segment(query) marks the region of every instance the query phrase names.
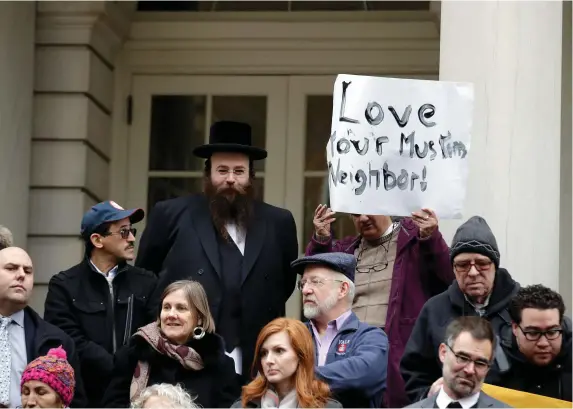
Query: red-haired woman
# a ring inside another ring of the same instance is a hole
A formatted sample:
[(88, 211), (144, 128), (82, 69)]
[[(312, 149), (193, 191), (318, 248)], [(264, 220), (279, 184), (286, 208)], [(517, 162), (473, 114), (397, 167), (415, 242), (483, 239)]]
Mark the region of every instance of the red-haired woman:
[(284, 318), (279, 318), (272, 321), (263, 328), (257, 338), (253, 368), (258, 369), (258, 376), (250, 383), (242, 388), (242, 398), (234, 404), (232, 408), (342, 408), (341, 404), (334, 400), (330, 399), (330, 392), (327, 384), (316, 378), (314, 371), (315, 356), (312, 338), (309, 331), (303, 323), (297, 320)]

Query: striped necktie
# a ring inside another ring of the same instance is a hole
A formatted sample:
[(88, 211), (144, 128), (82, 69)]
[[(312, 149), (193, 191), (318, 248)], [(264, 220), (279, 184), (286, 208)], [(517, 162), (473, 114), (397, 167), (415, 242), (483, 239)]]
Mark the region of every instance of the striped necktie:
[(0, 404), (4, 405), (9, 408), (10, 398), (11, 363), (11, 347), (9, 339), (8, 328), (9, 325), (12, 321), (12, 319), (7, 317), (1, 317), (0, 320)]

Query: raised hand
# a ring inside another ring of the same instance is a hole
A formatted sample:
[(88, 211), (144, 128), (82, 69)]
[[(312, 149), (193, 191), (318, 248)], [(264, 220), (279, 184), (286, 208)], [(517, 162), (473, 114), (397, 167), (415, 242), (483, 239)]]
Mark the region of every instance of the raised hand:
[(320, 204), (316, 209), (314, 215), (313, 222), (315, 230), (315, 235), (323, 237), (330, 237), (331, 231), (331, 225), (336, 219), (334, 218), (335, 212), (330, 209), (326, 205)]
[(438, 220), (437, 216), (433, 210), (426, 208), (424, 208), (419, 211), (412, 212), (412, 219), (415, 224), (419, 227), (420, 231), (420, 237), (425, 238), (430, 236), (438, 226)]

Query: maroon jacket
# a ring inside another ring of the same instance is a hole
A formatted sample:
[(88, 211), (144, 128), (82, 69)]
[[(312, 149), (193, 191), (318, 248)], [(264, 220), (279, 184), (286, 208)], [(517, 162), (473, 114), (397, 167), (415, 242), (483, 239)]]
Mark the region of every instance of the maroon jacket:
[[(401, 221), (401, 230), (398, 236), (396, 260), (394, 266), (385, 330), (388, 336), (390, 346), (388, 366), (386, 398), (387, 407), (403, 407), (410, 403), (406, 397), (404, 383), (399, 366), (401, 358), (415, 322), (423, 306), (428, 299), (446, 290), (454, 279), (454, 275), (449, 256), (449, 248), (437, 228), (428, 238), (423, 239), (419, 238), (419, 229), (410, 218), (406, 218)], [(353, 254), (360, 242), (362, 236), (349, 236), (339, 240), (331, 240), (325, 243), (318, 242), (313, 236), (306, 250), (306, 256), (324, 252), (341, 252)]]

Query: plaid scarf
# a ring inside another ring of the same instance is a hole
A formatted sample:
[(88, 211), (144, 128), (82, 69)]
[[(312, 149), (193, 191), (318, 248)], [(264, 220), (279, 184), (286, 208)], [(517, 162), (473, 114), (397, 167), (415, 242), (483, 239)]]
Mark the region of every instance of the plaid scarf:
[(296, 389), (293, 390), (283, 397), (283, 398), (279, 403), (279, 397), (275, 390), (270, 386), (266, 391), (261, 400), (261, 408), (298, 408), (297, 396)]
[[(149, 345), (159, 353), (173, 359), (177, 360), (184, 368), (197, 371), (204, 368), (203, 360), (199, 354), (191, 347), (184, 345), (176, 345), (171, 343), (161, 332), (159, 327), (155, 321), (139, 329), (134, 335), (142, 337)], [(138, 361), (131, 383), (130, 390), (130, 400), (132, 401), (137, 398), (147, 386), (149, 378), (150, 367), (148, 362)]]

